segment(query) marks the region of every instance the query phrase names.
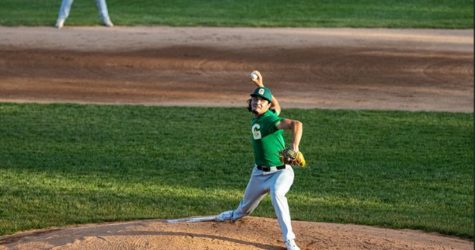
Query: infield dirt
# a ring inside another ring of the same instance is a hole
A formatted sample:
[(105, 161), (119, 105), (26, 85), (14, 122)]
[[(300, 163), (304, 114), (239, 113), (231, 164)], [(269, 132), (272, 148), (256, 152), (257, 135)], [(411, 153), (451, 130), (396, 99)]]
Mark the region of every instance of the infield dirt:
[[(395, 30), (373, 29), (290, 29), (216, 28), (120, 27), (110, 29), (99, 27), (67, 27), (61, 30), (50, 28), (0, 28), (0, 102), (48, 102), (204, 106), (244, 106), (253, 86), (246, 75), (256, 68), (263, 73), (265, 83), (272, 88), (284, 108), (379, 109), (392, 110), (416, 110), (462, 112), (473, 112), (473, 30)], [(234, 249), (282, 249), (283, 242), (275, 219), (250, 217), (235, 223), (194, 223), (168, 224), (159, 220), (86, 225), (26, 232), (0, 238), (0, 249)], [(304, 249), (473, 249), (473, 241), (410, 230), (392, 230), (364, 226), (294, 221), (298, 244)]]
[(327, 108), (450, 111), (473, 112), (473, 30), (398, 30), (366, 29), (278, 29), (226, 28), (148, 28), (144, 27), (107, 29), (99, 27), (77, 28), (67, 28), (60, 30), (49, 28), (0, 28), (0, 102), (51, 102), (118, 103), (162, 105), (243, 106), (253, 88), (247, 75), (254, 69), (261, 70), (265, 82), (279, 98), (284, 108)]

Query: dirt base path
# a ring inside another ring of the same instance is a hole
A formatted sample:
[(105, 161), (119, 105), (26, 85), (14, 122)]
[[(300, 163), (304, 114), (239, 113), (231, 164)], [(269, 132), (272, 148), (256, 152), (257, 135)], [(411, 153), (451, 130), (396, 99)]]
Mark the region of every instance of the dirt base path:
[[(289, 29), (137, 27), (133, 28), (67, 27), (61, 30), (50, 28), (0, 28), (0, 102), (55, 102), (166, 105), (244, 106), (253, 85), (248, 82), (247, 73), (258, 68), (264, 75), (264, 79), (278, 97), (283, 107), (312, 108), (419, 110), (466, 112), (473, 112), (473, 30), (395, 30), (373, 29)], [(283, 245), (276, 220), (250, 217), (235, 223), (168, 224), (158, 220), (79, 226), (21, 233), (11, 236), (0, 237), (0, 249), (232, 249), (282, 249)], [(392, 230), (361, 226), (295, 221), (294, 225), (299, 245), (304, 249), (473, 249), (473, 242), (455, 238), (409, 230)]]
[(309, 108), (378, 109), (403, 110), (426, 110), (464, 112), (473, 112), (473, 30), (394, 30), (372, 29), (270, 29), (236, 28), (195, 28), (139, 27), (134, 28), (68, 27), (61, 30), (50, 28), (0, 28), (0, 102), (69, 102), (92, 103), (120, 103), (160, 105), (243, 106), (252, 87), (246, 75), (255, 68), (264, 74), (265, 83), (272, 88), (284, 107)]

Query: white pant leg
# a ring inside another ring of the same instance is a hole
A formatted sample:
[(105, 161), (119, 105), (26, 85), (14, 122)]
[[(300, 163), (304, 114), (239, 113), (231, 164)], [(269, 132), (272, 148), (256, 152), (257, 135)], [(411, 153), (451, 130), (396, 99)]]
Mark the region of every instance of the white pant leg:
[(107, 7), (106, 0), (96, 0), (96, 5), (100, 15), (101, 20), (105, 22), (110, 20)]
[(62, 0), (60, 9), (58, 15), (58, 20), (65, 20), (69, 15), (72, 4), (74, 0)]
[(236, 220), (252, 213), (256, 209), (260, 202), (265, 196), (268, 191), (265, 185), (265, 179), (268, 179), (268, 177), (260, 175), (260, 170), (258, 170), (254, 167), (251, 177), (246, 188), (244, 196), (241, 201), (239, 205), (233, 212), (232, 220)]
[(273, 183), (270, 189), (271, 199), (281, 230), (284, 242), (288, 240), (292, 240), (295, 239), (295, 235), (292, 230), (290, 212), (286, 195), (293, 183), (294, 177), (294, 173), (292, 167), (288, 166), (286, 169), (275, 173), (273, 177)]

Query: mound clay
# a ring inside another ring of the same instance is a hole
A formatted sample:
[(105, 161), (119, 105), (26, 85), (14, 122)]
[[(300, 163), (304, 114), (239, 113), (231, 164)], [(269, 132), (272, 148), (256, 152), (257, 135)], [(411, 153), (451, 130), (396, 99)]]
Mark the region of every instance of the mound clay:
[[(0, 241), (5, 246), (14, 249), (140, 249), (168, 249), (172, 250), (195, 249), (213, 249), (217, 250), (230, 249), (283, 249), (284, 244), (281, 238), (280, 230), (275, 219), (251, 217), (247, 217), (234, 223), (229, 222), (221, 223), (216, 222), (182, 223), (171, 224), (157, 220), (88, 225), (58, 229), (53, 229), (42, 231), (34, 231), (21, 234)], [(295, 232), (298, 236), (298, 244), (303, 249), (472, 249), (472, 243), (468, 241), (439, 235), (410, 230), (395, 230), (353, 225), (294, 221), (293, 225)]]

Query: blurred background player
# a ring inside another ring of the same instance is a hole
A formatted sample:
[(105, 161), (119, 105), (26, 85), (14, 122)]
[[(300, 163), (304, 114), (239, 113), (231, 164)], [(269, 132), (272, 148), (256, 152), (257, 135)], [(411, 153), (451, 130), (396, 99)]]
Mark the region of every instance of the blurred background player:
[[(58, 16), (56, 23), (56, 28), (61, 29), (64, 25), (64, 23), (68, 16), (69, 16), (70, 10), (74, 0), (62, 0), (62, 1)], [(111, 21), (109, 16), (107, 7), (106, 0), (96, 0), (96, 5), (100, 15), (101, 20), (104, 26), (109, 27), (113, 27), (113, 23)]]

